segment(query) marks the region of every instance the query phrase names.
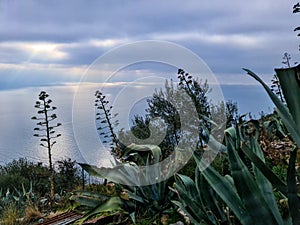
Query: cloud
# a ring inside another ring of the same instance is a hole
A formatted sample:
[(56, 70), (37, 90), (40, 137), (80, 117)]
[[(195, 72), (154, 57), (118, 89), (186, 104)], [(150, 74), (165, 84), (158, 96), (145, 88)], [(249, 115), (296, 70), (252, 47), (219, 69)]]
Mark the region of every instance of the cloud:
[[(291, 30), (298, 25), (298, 16), (291, 13), (293, 4), (280, 0), (275, 3), (270, 0), (261, 1), (257, 0), (247, 2), (235, 0), (228, 2), (221, 2), (216, 0), (206, 1), (193, 1), (184, 2), (177, 0), (158, 1), (128, 1), (124, 2), (107, 0), (99, 1), (36, 1), (30, 0), (25, 2), (3, 0), (0, 5), (0, 82), (7, 81), (7, 74), (19, 71), (29, 79), (37, 73), (42, 74), (44, 80), (57, 80), (63, 82), (67, 80), (69, 75), (71, 80), (86, 68), (100, 56), (111, 49), (128, 42), (149, 39), (172, 41), (190, 49), (202, 58), (215, 73), (226, 83), (227, 79), (223, 77), (243, 73), (241, 67), (248, 67), (265, 74), (273, 74), (273, 67), (280, 67), (283, 52), (288, 52), (293, 56), (298, 54), (298, 41), (295, 33)], [(116, 63), (121, 59), (115, 58)], [(52, 75), (55, 79), (48, 77)]]

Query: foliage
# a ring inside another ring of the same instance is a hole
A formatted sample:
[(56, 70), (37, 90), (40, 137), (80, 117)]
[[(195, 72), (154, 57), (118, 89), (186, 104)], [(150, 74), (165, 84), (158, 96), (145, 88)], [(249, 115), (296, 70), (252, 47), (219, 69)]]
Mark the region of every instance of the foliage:
[(261, 117), (262, 127), (263, 130), (262, 135), (265, 135), (265, 137), (271, 139), (269, 140), (281, 139), (281, 140), (287, 137), (287, 132), (286, 128), (283, 123), (281, 119), (276, 111), (274, 111), (274, 113), (264, 116)]
[[(226, 214), (226, 205), (242, 224), (283, 224), (283, 222), (276, 204), (271, 184), (254, 164), (252, 170), (254, 174), (251, 173), (237, 152), (241, 151), (239, 132), (236, 132), (235, 128), (229, 128), (226, 133), (226, 140), (231, 171), (231, 176), (228, 175), (222, 176), (210, 165), (205, 169), (206, 166), (198, 155), (194, 155), (198, 168), (194, 183), (190, 178), (179, 175), (180, 180), (176, 182), (175, 188), (179, 195), (179, 202), (174, 201), (190, 218), (194, 223), (198, 224), (204, 221), (208, 224), (214, 224), (231, 223), (229, 215)], [(252, 136), (249, 143), (256, 156), (263, 161), (264, 159), (258, 144)], [(198, 208), (202, 210), (197, 214)], [(257, 209), (256, 205), (262, 206)]]
[[(148, 108), (146, 110), (148, 117), (152, 119), (157, 118), (161, 118), (166, 125), (166, 130), (165, 135), (163, 141), (159, 145), (162, 150), (163, 158), (165, 158), (171, 153), (174, 148), (178, 143), (181, 135), (180, 130), (181, 125), (180, 122), (180, 117), (174, 106), (171, 104), (172, 100), (176, 95), (179, 92), (175, 89), (172, 81), (170, 82), (166, 81), (165, 86), (165, 90), (161, 89), (156, 91), (151, 98), (147, 100), (148, 104)], [(156, 129), (160, 128), (159, 124)]]
[(194, 224), (199, 224), (204, 221), (207, 224), (218, 224), (225, 223), (226, 219), (225, 212), (222, 210), (220, 202), (218, 202), (216, 194), (214, 191), (203, 178), (203, 176), (199, 174), (199, 170), (197, 170), (195, 177), (195, 182), (190, 178), (186, 176), (178, 174), (176, 178), (175, 189), (171, 189), (178, 194), (178, 201), (174, 200), (172, 202), (182, 209), (189, 217)]
[[(0, 167), (0, 215), (1, 211), (5, 212), (9, 206), (13, 204), (18, 209), (18, 215), (23, 217), (30, 221), (40, 216), (40, 211), (45, 211), (49, 210), (49, 184), (48, 168), (40, 163), (29, 162), (27, 159), (22, 158), (11, 162)], [(65, 163), (58, 164), (60, 169), (54, 172), (54, 179), (56, 183), (56, 194), (58, 191), (61, 195), (55, 194), (59, 199), (55, 199), (55, 206), (53, 203), (51, 210), (66, 208), (70, 207), (70, 202), (67, 200), (70, 194), (69, 191), (73, 190), (75, 184), (79, 184), (80, 179), (77, 169), (74, 164), (75, 162), (69, 160), (61, 160)]]
[[(150, 137), (150, 131), (149, 127), (150, 123), (150, 119), (149, 116), (146, 116), (145, 118), (141, 116), (135, 115), (133, 120), (132, 121), (133, 124), (130, 129), (131, 129), (132, 134), (139, 139), (143, 140)], [(129, 141), (129, 142), (139, 144), (137, 141), (137, 143), (133, 141)], [(152, 143), (147, 143), (150, 144)]]
[[(115, 214), (117, 212), (126, 212), (127, 206), (126, 201), (122, 197), (122, 193), (117, 191), (113, 188), (112, 190), (109, 186), (103, 186), (102, 192), (85, 191), (76, 191), (70, 198), (70, 200), (76, 202), (79, 208), (85, 207), (84, 208), (87, 212), (84, 217), (76, 222), (80, 224), (90, 218), (99, 214), (105, 214), (106, 216)], [(109, 183), (112, 184), (114, 183)]]
[[(168, 187), (168, 180), (156, 183), (151, 182), (154, 178), (154, 173), (158, 180), (161, 172), (159, 167), (153, 169), (158, 171), (149, 171), (145, 170), (146, 173), (140, 173), (141, 166), (145, 166), (153, 165), (168, 156), (173, 151), (178, 158), (181, 155), (175, 151), (175, 147), (182, 137), (180, 120), (178, 112), (172, 104), (182, 90), (187, 93), (187, 97), (192, 100), (192, 104), (196, 106), (199, 122), (206, 125), (205, 131), (211, 130), (209, 119), (210, 115), (210, 109), (206, 95), (210, 90), (207, 82), (197, 81), (190, 75), (182, 70), (178, 70), (178, 77), (179, 81), (176, 89), (171, 82), (166, 81), (165, 90), (157, 90), (148, 101), (147, 115), (145, 117), (135, 116), (130, 132), (122, 130), (119, 134), (119, 139), (127, 141), (126, 145), (122, 145), (119, 141), (115, 139), (114, 131), (113, 118), (110, 113), (112, 107), (101, 92), (96, 92), (96, 109), (100, 111), (96, 115), (102, 126), (100, 126), (102, 138), (106, 138), (107, 142), (111, 142), (112, 149), (120, 148), (122, 159), (122, 163), (116, 160), (116, 166), (112, 168), (98, 168), (84, 163), (79, 165), (91, 175), (106, 178), (118, 183), (127, 184), (124, 190), (120, 196), (123, 201), (121, 208), (130, 214), (132, 219), (144, 217), (159, 217), (163, 212), (171, 206), (170, 201), (173, 194)], [(159, 146), (152, 143), (153, 139), (148, 139), (153, 132), (152, 125), (162, 133), (163, 128), (159, 125), (159, 121), (155, 121), (156, 116), (162, 118), (167, 126), (166, 135), (164, 133), (164, 139)], [(232, 121), (237, 111), (235, 103), (229, 102), (222, 111), (225, 115), (226, 107), (230, 110), (229, 116)], [(187, 111), (185, 100), (178, 103), (182, 109)], [(189, 172), (195, 168), (195, 162), (185, 169)], [(199, 146), (204, 144), (200, 134), (197, 141)], [(154, 183), (144, 186), (139, 186), (143, 183)], [(145, 145), (141, 144), (145, 140), (150, 142)], [(100, 209), (104, 203), (98, 201)], [(139, 138), (143, 141), (141, 143), (137, 142)], [(136, 136), (134, 138), (131, 133)], [(170, 171), (165, 172), (170, 173)]]
[[(203, 222), (210, 224), (231, 223), (228, 218), (224, 214), (226, 207), (222, 206), (222, 202), (231, 210), (240, 223), (245, 224), (299, 224), (299, 198), (296, 187), (296, 173), (295, 168), (297, 153), (297, 147), (294, 147), (290, 152), (289, 162), (287, 170), (286, 184), (279, 179), (266, 165), (264, 157), (258, 142), (259, 134), (259, 122), (253, 120), (242, 124), (235, 128), (228, 128), (226, 131), (226, 143), (231, 174), (223, 176), (218, 173), (211, 165), (207, 165), (198, 155), (194, 154), (200, 172), (196, 173), (195, 182), (185, 176), (179, 175), (175, 187), (179, 197), (179, 201), (174, 201), (190, 218), (194, 223), (199, 224)], [(300, 89), (298, 83), (297, 76), (299, 68), (298, 67), (287, 70), (276, 70), (281, 84), (283, 88), (283, 93), (287, 103), (287, 108), (269, 88), (253, 72), (246, 70), (249, 74), (260, 82), (266, 90), (277, 107), (278, 113), (285, 124), (289, 133), (299, 147), (299, 112), (297, 115), (300, 99)], [(273, 187), (277, 189), (276, 193), (280, 192), (281, 194), (286, 196), (289, 208), (287, 215), (281, 215), (273, 192)], [(204, 190), (210, 190), (211, 187), (216, 195), (209, 201), (204, 200), (209, 196)], [(203, 181), (199, 183), (196, 182), (204, 178), (209, 185), (209, 188), (197, 188), (197, 186), (204, 185)], [(253, 163), (250, 166), (245, 164), (245, 160), (239, 156), (244, 155)], [(273, 170), (278, 173), (282, 173), (277, 166)], [(211, 204), (217, 202), (212, 209)], [(270, 124), (264, 124), (267, 128)], [(196, 211), (200, 208), (200, 212)]]
[[(155, 92), (151, 98), (147, 99), (148, 106), (146, 109), (146, 114), (144, 117), (136, 115), (132, 121), (133, 125), (131, 126), (130, 131), (123, 130), (118, 134), (121, 140), (126, 140), (126, 145), (121, 148), (123, 149), (127, 147), (125, 146), (134, 143), (140, 145), (145, 144), (156, 145), (158, 144), (162, 152), (162, 159), (167, 158), (172, 153), (179, 142), (186, 138), (186, 133), (182, 129), (181, 125), (183, 117), (181, 119), (179, 113), (174, 104), (175, 100), (178, 109), (179, 107), (183, 116), (191, 112), (187, 102), (191, 102), (195, 108), (195, 112), (199, 119), (198, 124), (195, 124), (199, 130), (203, 126), (210, 126), (207, 118), (210, 117), (210, 109), (207, 95), (210, 90), (207, 80), (203, 82), (195, 79), (189, 74), (180, 69), (178, 71), (178, 81), (177, 83), (172, 80), (166, 80), (164, 88), (155, 91)], [(197, 140), (194, 140), (198, 147), (203, 145), (203, 141), (201, 135), (199, 135)], [(162, 137), (162, 140), (158, 139)]]
[(38, 111), (37, 113), (41, 116), (39, 117), (35, 117), (37, 116), (32, 117), (33, 120), (40, 121), (36, 123), (37, 127), (33, 129), (38, 133), (33, 134), (35, 135), (33, 136), (40, 137), (41, 144), (41, 146), (47, 148), (48, 152), (49, 168), (50, 196), (53, 201), (54, 197), (55, 188), (54, 185), (54, 173), (52, 161), (52, 149), (55, 143), (57, 142), (53, 140), (61, 136), (61, 134), (55, 134), (55, 130), (54, 129), (62, 125), (59, 123), (53, 124), (53, 121), (57, 118), (56, 114), (52, 113), (52, 111), (56, 110), (56, 107), (50, 105), (52, 102), (52, 100), (48, 98), (49, 96), (45, 91), (41, 91), (39, 95), (39, 101), (36, 101), (35, 107), (36, 109), (37, 107)]
[(193, 157), (191, 157), (187, 163), (178, 171), (178, 173), (189, 177), (195, 177), (195, 170), (196, 166), (197, 166), (195, 161)]
[[(28, 191), (27, 192), (25, 188), (22, 184), (22, 188), (21, 190), (15, 189), (12, 193), (8, 188), (5, 194), (0, 191), (0, 215), (2, 215), (2, 221), (6, 224), (16, 224), (18, 218), (25, 213), (24, 209), (29, 209), (29, 206), (33, 206), (37, 203), (37, 199), (33, 192), (32, 191), (32, 185)], [(1, 221), (0, 219), (0, 224), (2, 224)]]
[(55, 174), (56, 192), (61, 194), (64, 192), (72, 191), (73, 190), (80, 185), (81, 181), (80, 173), (79, 172), (77, 167), (76, 166), (76, 161), (72, 161), (71, 158), (66, 159), (60, 160), (56, 162), (57, 168), (57, 170)]
[[(157, 144), (155, 139), (151, 139), (151, 132), (156, 132), (152, 130), (151, 129), (153, 125), (153, 124), (150, 123), (151, 119), (147, 114), (144, 118), (143, 116), (135, 115), (133, 119), (132, 120), (132, 124), (129, 131), (122, 129), (118, 132), (118, 136), (120, 140), (125, 141), (126, 139), (126, 143), (121, 144), (121, 148), (124, 150), (127, 147), (126, 144), (130, 145), (132, 143), (138, 144), (139, 145), (144, 144), (147, 140), (147, 144)], [(159, 126), (156, 126), (155, 129), (159, 129)]]
[(286, 182), (286, 180), (287, 168), (281, 165), (275, 165), (277, 166), (273, 166), (272, 169), (272, 170), (276, 176), (278, 176), (279, 179), (285, 182)]
[[(174, 149), (174, 146), (178, 144), (180, 138), (182, 138), (182, 134), (180, 132), (180, 120), (179, 115), (175, 108), (172, 104), (172, 100), (177, 98), (176, 96), (183, 90), (190, 98), (197, 111), (199, 119), (199, 125), (209, 128), (210, 124), (206, 118), (210, 117), (211, 113), (207, 96), (210, 90), (207, 80), (203, 82), (195, 79), (188, 73), (181, 69), (179, 69), (177, 75), (178, 73), (178, 80), (179, 80), (177, 88), (174, 87), (172, 79), (170, 83), (166, 80), (165, 90), (160, 90), (153, 94), (152, 98), (148, 100), (148, 109), (146, 110), (150, 118), (154, 118), (159, 117), (164, 120), (168, 127), (167, 128), (166, 136), (163, 142), (160, 146), (163, 152)], [(176, 101), (177, 104), (180, 104), (181, 110), (186, 110), (184, 102), (180, 102)], [(203, 141), (199, 135), (198, 145), (202, 146)]]
[(10, 225), (14, 225), (17, 224), (17, 219), (20, 217), (19, 212), (15, 204), (10, 204), (2, 211), (1, 215), (0, 224)]
[(290, 151), (290, 156), (287, 175), (287, 195), (289, 208), (293, 224), (300, 224), (300, 205), (299, 198), (297, 194), (296, 181), (296, 171), (295, 167), (296, 163), (297, 151), (300, 146), (300, 117), (299, 113), (300, 107), (299, 103), (300, 101), (300, 83), (299, 74), (300, 66), (286, 69), (277, 69), (275, 70), (278, 76), (287, 105), (287, 107), (283, 104), (260, 78), (250, 70), (246, 70), (251, 76), (261, 83), (276, 106), (278, 113), (285, 125), (292, 139), (296, 142), (297, 147)]
[(130, 188), (128, 188), (127, 192), (130, 200), (135, 200), (135, 214), (137, 217), (146, 216), (144, 215), (151, 216), (155, 216), (160, 215), (166, 210), (170, 207), (171, 199), (173, 195), (169, 190), (167, 185), (167, 181), (162, 181), (155, 184), (145, 186), (141, 186)]
[[(136, 218), (151, 216), (151, 217), (159, 215), (165, 210), (170, 207), (170, 201), (173, 194), (168, 188), (167, 184), (167, 180), (151, 184), (151, 179), (153, 179), (153, 173), (160, 178), (160, 168), (158, 167), (153, 168), (155, 171), (146, 170), (146, 174), (140, 173), (138, 165), (132, 161), (129, 163), (119, 163), (113, 168), (99, 168), (86, 164), (80, 164), (81, 167), (91, 175), (109, 179), (118, 183), (125, 184), (124, 189), (118, 196), (114, 196), (114, 202), (120, 202), (112, 205), (117, 207), (109, 208), (111, 212), (122, 209), (124, 211), (130, 214), (134, 222)], [(133, 144), (127, 147), (126, 154), (130, 155), (141, 152), (141, 149), (149, 149), (145, 151), (147, 156), (139, 157), (137, 161), (147, 166), (151, 163), (155, 164), (161, 159), (161, 152), (158, 146), (146, 145), (135, 145)], [(87, 215), (90, 216), (100, 212), (99, 210), (103, 208), (103, 204), (109, 201), (110, 197), (104, 203), (98, 200), (99, 205)], [(140, 186), (141, 182), (150, 183), (150, 185)], [(92, 202), (94, 200), (84, 199)]]
[(231, 100), (227, 100), (226, 102), (221, 102), (217, 105), (213, 105), (210, 110), (211, 112), (211, 119), (213, 123), (217, 125), (217, 128), (213, 130), (213, 135), (219, 142), (223, 142), (224, 136), (224, 130), (229, 127), (233, 126), (235, 124), (239, 117), (238, 112), (237, 102), (235, 102)]
[(195, 104), (200, 120), (199, 122), (201, 123), (205, 123), (207, 128), (209, 125), (206, 120), (202, 120), (202, 116), (209, 117), (210, 115), (210, 109), (208, 100), (207, 95), (210, 91), (209, 85), (208, 85), (207, 81), (203, 82), (195, 79), (188, 73), (181, 69), (178, 69), (178, 73), (179, 85), (178, 83), (179, 88), (183, 88), (188, 94), (192, 99), (194, 104)]
[(37, 193), (41, 196), (45, 195), (46, 193), (50, 191), (48, 183), (48, 171), (47, 167), (43, 166), (42, 163), (34, 163), (29, 161), (25, 158), (21, 158), (13, 161), (1, 166), (0, 171), (1, 176), (0, 177), (0, 187), (4, 190), (11, 190), (13, 193), (15, 189), (21, 190), (23, 185), (26, 188), (30, 188), (30, 185), (32, 185), (32, 190)]
[(124, 160), (128, 162), (132, 162), (139, 166), (144, 166), (148, 163), (149, 165), (152, 164), (159, 162), (161, 159), (161, 154), (162, 156), (161, 150), (158, 146), (154, 145), (141, 145), (131, 144), (125, 148), (123, 152), (123, 156)]
[(30, 223), (36, 221), (42, 217), (42, 215), (37, 206), (36, 205), (28, 204), (25, 209), (25, 213), (24, 218), (26, 222), (26, 223)]

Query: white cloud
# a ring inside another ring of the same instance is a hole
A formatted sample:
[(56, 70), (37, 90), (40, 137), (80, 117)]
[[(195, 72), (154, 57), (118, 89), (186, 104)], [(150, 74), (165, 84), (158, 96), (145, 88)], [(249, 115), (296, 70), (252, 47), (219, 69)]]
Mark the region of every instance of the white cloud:
[[(33, 61), (38, 60), (47, 61), (51, 61), (55, 60), (56, 61), (65, 59), (69, 56), (68, 55), (67, 53), (60, 50), (61, 44), (56, 43), (42, 42), (28, 42), (24, 41), (24, 42), (19, 41), (17, 42), (0, 42), (0, 49), (3, 51), (9, 51), (13, 50), (17, 51), (21, 54), (23, 54), (27, 56), (27, 61)], [(16, 59), (19, 55), (15, 55)]]
[(37, 70), (50, 76), (52, 72), (72, 76), (79, 73), (96, 59), (110, 49), (131, 41), (150, 39), (173, 41), (188, 48), (203, 58), (214, 71), (219, 74), (235, 74), (243, 67), (249, 67), (266, 74), (274, 67), (280, 66), (282, 54), (287, 51), (293, 56), (298, 54), (298, 39), (292, 29), (298, 25), (299, 16), (291, 13), (293, 4), (282, 0), (274, 2), (270, 0), (262, 1), (257, 0), (246, 2), (239, 1), (223, 2), (212, 0), (208, 2), (193, 0), (184, 3), (178, 0), (170, 1), (139, 1), (118, 3), (109, 1), (94, 2), (76, 1), (77, 2), (63, 1), (54, 9), (52, 3), (47, 1), (37, 3), (29, 0), (26, 4), (22, 2), (3, 1), (0, 8), (0, 68), (7, 70), (11, 69), (24, 70), (29, 73), (29, 69)]
[(107, 48), (111, 48), (116, 46), (127, 42), (126, 40), (122, 39), (92, 39), (87, 43), (89, 44), (96, 47)]
[(185, 42), (189, 41), (196, 42), (201, 42), (205, 44), (225, 45), (229, 45), (233, 47), (244, 48), (254, 48), (261, 47), (264, 42), (264, 38), (261, 36), (256, 35), (236, 34), (224, 34), (197, 32), (192, 32), (188, 33), (171, 33), (163, 34), (165, 33), (158, 34), (154, 34), (153, 37), (154, 39), (158, 39), (174, 41)]

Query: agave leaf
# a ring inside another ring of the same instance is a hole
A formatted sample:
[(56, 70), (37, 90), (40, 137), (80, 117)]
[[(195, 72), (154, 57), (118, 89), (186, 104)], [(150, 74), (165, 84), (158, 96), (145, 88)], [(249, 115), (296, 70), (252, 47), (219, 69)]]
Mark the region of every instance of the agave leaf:
[(253, 223), (241, 200), (238, 195), (232, 187), (232, 185), (227, 179), (223, 177), (211, 166), (206, 167), (201, 160), (200, 156), (194, 155), (195, 160), (199, 169), (202, 170), (203, 166), (207, 168), (202, 172), (202, 173), (204, 177), (210, 185), (233, 212), (241, 223), (245, 225), (252, 225)]
[[(255, 165), (253, 162), (253, 164), (255, 177), (256, 177), (256, 181), (266, 201), (269, 208), (275, 217), (278, 224), (283, 224), (283, 221), (278, 208), (274, 195), (272, 185)], [(252, 138), (250, 138), (251, 148), (256, 155), (264, 162), (265, 162), (264, 156), (259, 145), (257, 141)]]
[(300, 203), (299, 198), (297, 194), (296, 177), (296, 173), (295, 166), (297, 154), (297, 148), (296, 148), (292, 151), (291, 152), (289, 162), (287, 179), (288, 187), (288, 202), (290, 213), (292, 218), (293, 224), (300, 224)]
[(143, 152), (147, 152), (147, 151), (152, 153), (153, 157), (153, 162), (155, 163), (159, 162), (161, 154), (161, 149), (156, 145), (145, 145), (129, 144), (131, 145), (127, 146), (124, 152), (125, 157), (127, 155), (128, 155), (133, 152), (139, 153)]
[(122, 207), (123, 206), (123, 202), (121, 198), (119, 197), (111, 197), (111, 198), (102, 204), (98, 206), (93, 210), (85, 215), (85, 216), (77, 222), (81, 223), (84, 222), (84, 221), (92, 216), (100, 213), (111, 212), (124, 211)]
[(243, 151), (252, 162), (260, 171), (272, 184), (279, 191), (286, 196), (287, 196), (287, 188), (286, 184), (281, 181), (273, 172), (273, 171), (268, 168), (265, 164), (248, 146), (242, 143), (241, 148)]
[[(131, 186), (138, 186), (144, 184), (150, 184), (154, 182), (160, 178), (160, 166), (154, 165), (149, 166), (150, 162), (150, 154), (148, 154), (144, 160), (145, 166), (140, 166), (135, 163), (117, 163), (117, 165), (112, 168), (102, 168), (104, 167), (99, 168), (85, 164), (80, 164), (85, 170), (93, 175), (104, 177), (108, 179), (118, 183), (122, 183)], [(152, 157), (154, 163), (158, 162), (161, 155), (161, 151), (159, 147), (154, 145), (138, 145), (132, 144), (127, 147), (127, 154), (139, 153), (141, 151), (152, 153), (153, 159)], [(154, 186), (151, 186), (155, 195), (159, 195), (156, 190), (162, 189), (158, 187), (162, 184), (158, 184), (157, 189), (155, 190)]]
[[(226, 217), (224, 213), (224, 212), (220, 206), (221, 204), (222, 203), (218, 202), (216, 194), (214, 191), (205, 179), (202, 174), (197, 175), (195, 175), (200, 177), (199, 181), (201, 181), (197, 184), (196, 182), (196, 186), (201, 186), (201, 189), (199, 189), (198, 188), (198, 193), (202, 196), (200, 197), (204, 200), (205, 204), (208, 208), (208, 210), (212, 212), (215, 217), (220, 219), (221, 221), (221, 223), (226, 221)], [(201, 192), (199, 192), (199, 190), (201, 190)], [(200, 172), (199, 169), (198, 172)]]
[(98, 193), (86, 191), (76, 191), (70, 198), (70, 200), (73, 200), (77, 202), (81, 205), (87, 206), (93, 208), (97, 206), (108, 199), (110, 197)]
[(136, 224), (135, 213), (136, 212), (133, 212), (129, 214), (131, 219), (134, 224)]
[(117, 183), (121, 183), (126, 184), (130, 186), (135, 186), (139, 184), (138, 179), (137, 181), (139, 172), (137, 166), (133, 165), (129, 165), (128, 163), (123, 164), (119, 164), (112, 168), (108, 168), (102, 167), (99, 168), (95, 166), (87, 164), (79, 163), (78, 163), (81, 167), (91, 175), (96, 176), (101, 178), (105, 178)]
[[(269, 96), (270, 97), (277, 108), (278, 113), (285, 125), (293, 139), (300, 148), (300, 138), (299, 125), (297, 128), (296, 122), (293, 118), (287, 107), (281, 102), (278, 98), (271, 90), (256, 74), (251, 71), (247, 69), (244, 69), (246, 72), (260, 83), (261, 83), (264, 88), (267, 92)], [(284, 87), (287, 88), (290, 92), (289, 88), (290, 87)], [(295, 103), (299, 105), (299, 101)]]
[(209, 140), (207, 144), (210, 148), (210, 149), (214, 151), (223, 153), (227, 153), (227, 147), (215, 139), (213, 135), (209, 135)]
[(109, 196), (94, 192), (88, 191), (75, 191), (74, 194), (76, 196), (84, 196), (89, 197), (102, 199), (103, 201), (109, 198)]
[(186, 190), (190, 197), (196, 201), (197, 201), (198, 192), (195, 185), (194, 181), (190, 178), (188, 176), (177, 174), (176, 176), (180, 178), (181, 183), (186, 189)]
[(79, 196), (81, 195), (75, 196), (75, 195), (71, 197), (70, 200), (74, 200), (80, 204), (81, 205), (86, 206), (92, 208), (93, 208), (99, 205), (102, 201), (99, 199), (94, 198), (85, 196)]
[[(198, 190), (193, 180), (190, 178), (186, 176), (178, 174), (177, 177), (179, 178), (180, 182), (177, 184), (181, 184), (181, 188), (186, 192), (184, 194), (180, 188), (179, 190), (179, 195), (183, 197), (185, 200), (183, 200), (187, 203), (187, 207), (189, 208), (193, 207), (193, 211), (197, 211), (197, 210), (201, 211), (201, 216), (197, 218), (198, 222), (201, 222), (201, 220), (207, 221), (211, 221), (209, 223), (217, 224), (216, 217), (207, 207), (207, 204), (203, 200), (201, 197), (202, 192), (202, 188), (201, 191)], [(197, 206), (191, 205), (190, 202), (195, 202)], [(188, 199), (184, 198), (185, 194), (186, 193), (187, 193)]]
[(279, 79), (283, 94), (290, 112), (296, 124), (296, 127), (298, 127), (298, 133), (299, 135), (300, 121), (300, 75), (299, 77), (300, 69), (300, 65), (298, 65), (298, 66), (290, 68), (280, 69), (275, 69), (275, 71)]
[[(184, 213), (188, 216), (192, 223), (196, 225), (201, 224), (202, 220), (205, 220), (203, 219), (207, 217), (206, 216), (203, 212), (199, 210), (196, 215), (191, 214), (190, 210), (187, 207), (187, 205), (185, 205), (181, 202), (173, 200), (171, 202), (178, 206)], [(208, 220), (206, 224), (213, 225), (215, 225), (209, 221)]]
[(147, 204), (149, 202), (146, 202), (146, 199), (141, 197), (138, 195), (132, 192), (129, 191), (127, 192), (130, 198), (139, 202), (143, 204)]
[(195, 185), (198, 192), (199, 199), (199, 203), (206, 214), (208, 217), (207, 212), (207, 210), (205, 208), (207, 203), (206, 202), (207, 200), (202, 192), (203, 192), (203, 188), (206, 188), (202, 186), (206, 185), (202, 182), (205, 181), (208, 187), (209, 185), (203, 176), (200, 172), (198, 168), (196, 166), (195, 171)]
[[(246, 209), (249, 213), (252, 219), (255, 224), (278, 224), (276, 220), (268, 206), (260, 190), (249, 171), (246, 165), (242, 161), (238, 155), (235, 146), (235, 144), (230, 136), (226, 132), (225, 138), (227, 145), (228, 153), (231, 169), (232, 176), (238, 193)], [(259, 205), (261, 207), (256, 207)]]
[(175, 189), (176, 189), (179, 196), (179, 200), (181, 200), (181, 202), (173, 201), (172, 202), (181, 208), (189, 217), (194, 224), (200, 224), (203, 219), (207, 224), (216, 224), (216, 222), (215, 218), (211, 216), (209, 217), (207, 212), (206, 212), (202, 206), (203, 206), (199, 200), (198, 195), (195, 184), (194, 184), (193, 180), (186, 176), (182, 175), (177, 175), (176, 178)]
[[(221, 143), (217, 140), (215, 138), (213, 134), (212, 136), (213, 130), (212, 132), (207, 129), (207, 128), (203, 126), (202, 128), (204, 132), (200, 134), (204, 140), (207, 139), (207, 144), (209, 148), (209, 150), (211, 150), (218, 153), (219, 152), (223, 153), (227, 153), (227, 149), (226, 146)], [(208, 121), (208, 122), (212, 122), (209, 118)]]
[(203, 219), (208, 220), (207, 216), (201, 211), (201, 207), (198, 202), (195, 198), (196, 196), (190, 194), (189, 190), (193, 189), (194, 182), (190, 179), (187, 179), (181, 180), (181, 176), (182, 178), (187, 177), (183, 175), (176, 177), (175, 189), (177, 190), (179, 199), (183, 202), (185, 203), (184, 207), (186, 210), (196, 222)]
[(279, 134), (283, 137), (286, 137), (287, 135), (285, 131), (284, 130), (284, 126), (282, 122), (282, 120), (281, 122), (278, 118), (274, 117), (273, 120), (275, 121), (276, 125), (276, 129)]

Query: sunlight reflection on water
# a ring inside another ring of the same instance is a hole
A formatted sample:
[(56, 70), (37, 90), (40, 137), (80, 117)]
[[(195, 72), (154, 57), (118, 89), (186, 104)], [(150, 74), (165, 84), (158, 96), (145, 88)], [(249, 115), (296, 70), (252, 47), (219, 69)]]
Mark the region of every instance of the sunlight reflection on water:
[[(46, 149), (39, 146), (39, 138), (33, 137), (35, 121), (31, 120), (31, 117), (36, 115), (36, 111), (34, 104), (40, 91), (44, 90), (48, 92), (53, 101), (53, 105), (57, 106), (56, 113), (58, 117), (57, 122), (64, 124), (56, 130), (63, 135), (58, 139), (53, 151), (53, 161), (55, 161), (70, 157), (72, 159), (81, 162), (85, 162), (76, 144), (73, 133), (72, 120), (72, 107), (74, 94), (76, 90), (76, 85), (66, 85), (64, 86), (34, 87), (12, 90), (0, 91), (0, 164), (8, 162), (21, 157), (25, 157), (33, 161), (41, 161), (47, 163), (48, 158)], [(222, 88), (226, 99), (233, 99), (237, 101), (241, 114), (250, 111), (257, 115), (262, 110), (270, 114), (273, 107), (268, 98), (260, 86), (245, 86), (226, 86)], [(144, 111), (137, 108), (138, 112)], [(105, 155), (109, 156), (108, 151)], [(117, 118), (121, 120), (125, 118)], [(123, 115), (121, 111), (120, 116)]]

